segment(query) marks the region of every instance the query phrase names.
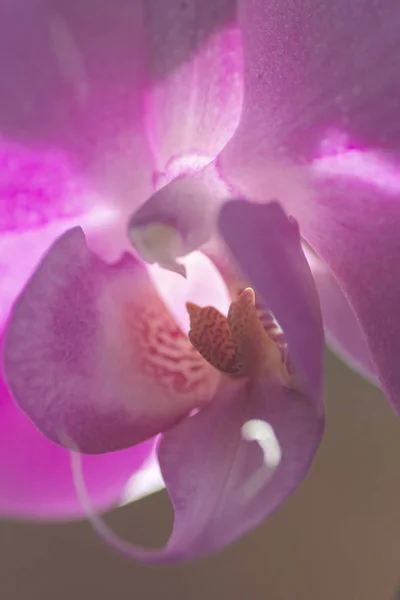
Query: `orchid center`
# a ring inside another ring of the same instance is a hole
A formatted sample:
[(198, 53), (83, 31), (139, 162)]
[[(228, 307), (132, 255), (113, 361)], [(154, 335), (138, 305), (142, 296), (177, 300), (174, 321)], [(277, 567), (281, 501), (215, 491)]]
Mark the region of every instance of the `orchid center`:
[(278, 336), (274, 333), (275, 325), (271, 318), (268, 325), (262, 322), (259, 311), (256, 306), (254, 289), (246, 288), (239, 295), (238, 299), (232, 302), (226, 317), (213, 306), (202, 307), (190, 302), (186, 304), (190, 319), (189, 340), (202, 356), (214, 367), (221, 372), (233, 377), (247, 377), (252, 379), (263, 376), (276, 376), (287, 386), (290, 382), (290, 376), (286, 362), (286, 354), (285, 349)]

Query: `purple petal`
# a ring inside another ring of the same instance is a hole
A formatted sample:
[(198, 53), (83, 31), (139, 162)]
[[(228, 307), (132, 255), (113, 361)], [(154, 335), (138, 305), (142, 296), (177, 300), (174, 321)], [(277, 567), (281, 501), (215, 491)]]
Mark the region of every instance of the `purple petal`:
[(51, 244), (63, 231), (65, 226), (71, 225), (71, 222), (66, 221), (52, 224), (46, 227), (41, 227), (34, 231), (30, 231), (22, 233), (3, 233), (0, 237), (0, 330), (2, 330), (10, 310), (15, 299), (36, 267), (41, 257)]
[[(223, 386), (212, 403), (192, 417), (188, 418), (164, 435), (159, 448), (159, 458), (162, 472), (175, 509), (174, 527), (169, 542), (163, 550), (147, 550), (126, 542), (113, 533), (95, 513), (87, 500), (77, 458), (74, 458), (75, 479), (80, 496), (89, 517), (98, 534), (115, 549), (136, 560), (155, 563), (190, 559), (217, 550), (250, 531), (275, 510), (299, 484), (309, 468), (323, 433), (324, 421), (312, 400), (296, 392), (278, 388), (267, 382), (260, 382), (253, 387)], [(272, 432), (273, 440), (249, 441), (242, 428), (253, 421)]]
[[(190, 558), (217, 550), (241, 536), (260, 524), (299, 484), (307, 472), (319, 444), (323, 431), (323, 421), (311, 399), (265, 381), (235, 393), (222, 391), (210, 406), (176, 427), (164, 436), (159, 449), (159, 459), (163, 475), (175, 509), (174, 530), (167, 547), (172, 558)], [(253, 420), (271, 426), (282, 453), (282, 459), (275, 472), (271, 472), (269, 461), (273, 462), (274, 447), (265, 447), (265, 458), (258, 443), (245, 440), (242, 427)], [(184, 447), (186, 460), (179, 466), (179, 458)]]
[(53, 151), (33, 151), (15, 144), (5, 143), (0, 143), (0, 196), (2, 200), (0, 208), (0, 231), (29, 230), (36, 229), (55, 221), (69, 220), (73, 217), (80, 217), (90, 206), (90, 201), (79, 182), (75, 178), (72, 166), (62, 153)]
[(311, 0), (241, 0), (239, 11), (239, 21), (243, 38), (245, 73), (244, 109), (240, 125), (231, 143), (223, 154), (223, 164), (235, 181), (240, 182), (247, 163), (291, 158), (298, 162), (304, 162), (320, 154), (325, 140), (332, 133), (348, 137), (351, 145), (399, 150), (400, 130), (398, 115), (398, 99), (400, 95), (400, 73), (398, 67), (398, 57), (400, 50), (400, 4), (396, 1), (362, 0), (350, 3), (346, 0), (327, 1)]
[(59, 0), (51, 5), (42, 0), (36, 0), (28, 5), (23, 1), (3, 2), (1, 8), (1, 69), (4, 90), (1, 96), (0, 129), (8, 136), (47, 146), (58, 146), (76, 150), (80, 158), (99, 151), (98, 145), (134, 130), (139, 98), (137, 92), (143, 80), (143, 61), (138, 59), (146, 42), (146, 33), (143, 27), (143, 3), (112, 2), (107, 0), (95, 3)]
[[(0, 511), (2, 515), (32, 518), (60, 518), (83, 517), (83, 511), (76, 494), (71, 473), (69, 455), (67, 450), (48, 441), (16, 406), (9, 394), (4, 382), (0, 376)], [(149, 441), (128, 450), (97, 456), (83, 456), (83, 467), (89, 495), (94, 506), (100, 511), (114, 506), (119, 503), (123, 489), (132, 475), (140, 470), (143, 462), (151, 454), (153, 442)]]
[[(211, 3), (195, 0), (191, 2), (191, 8), (184, 9), (180, 0), (165, 2), (160, 0), (155, 3), (157, 15), (153, 15), (152, 40), (155, 54), (152, 72), (159, 81), (148, 95), (146, 105), (146, 123), (149, 140), (162, 179), (179, 166), (190, 166), (190, 161), (214, 158), (234, 132), (239, 120), (243, 93), (243, 79), (242, 50), (240, 34), (234, 26), (236, 0), (215, 0)], [(171, 72), (171, 63), (179, 61), (179, 67)], [(206, 39), (213, 28), (213, 35)], [(196, 52), (192, 50), (196, 43)]]
[(69, 440), (85, 453), (100, 453), (129, 447), (167, 429), (192, 410), (208, 402), (215, 388), (217, 374), (196, 352), (174, 322), (156, 293), (143, 266), (127, 255), (117, 264), (109, 266), (89, 251), (82, 231), (76, 227), (58, 239), (43, 260), (14, 306), (8, 326), (4, 347), (4, 373), (13, 396), (39, 429), (51, 440), (66, 445)]
[(270, 309), (284, 331), (291, 355), (311, 395), (319, 402), (322, 397), (322, 386), (324, 339), (318, 297), (312, 275), (302, 249), (298, 226), (294, 220), (287, 217), (277, 202), (262, 205), (239, 200), (228, 201), (221, 209), (220, 226), (222, 235), (238, 265), (263, 298), (266, 306)]
[[(212, 156), (220, 149), (236, 126), (241, 102), (240, 47), (237, 33), (230, 30), (235, 17), (236, 0), (217, 0), (212, 7), (200, 0), (195, 0), (188, 5), (176, 0), (165, 2), (158, 0), (128, 2), (124, 0), (102, 0), (98, 1), (58, 0), (49, 4), (44, 0), (35, 0), (27, 6), (24, 0), (2, 3), (0, 10), (0, 69), (3, 84), (0, 96), (0, 134), (7, 142), (11, 140), (49, 151), (62, 150), (68, 155), (78, 173), (89, 176), (93, 185), (113, 203), (132, 209), (146, 199), (157, 180), (173, 167), (168, 162), (189, 152)], [(235, 85), (238, 93), (231, 95)], [(210, 78), (210, 63), (214, 77)]]
[(327, 265), (320, 260), (314, 253), (305, 250), (318, 292), (321, 305), (324, 327), (327, 337), (327, 342), (334, 351), (354, 369), (373, 383), (377, 383), (370, 352), (368, 348), (364, 334), (354, 313), (342, 291)]
[(390, 189), (386, 190), (376, 182), (370, 185), (355, 177), (338, 174), (334, 177), (321, 177), (318, 197), (310, 199), (308, 205), (293, 203), (289, 210), (301, 222), (303, 236), (328, 265), (351, 306), (364, 334), (373, 364), (373, 369), (396, 412), (400, 414), (400, 374), (397, 363), (400, 352), (399, 310), (400, 282), (398, 275), (400, 256), (400, 204), (398, 192)]

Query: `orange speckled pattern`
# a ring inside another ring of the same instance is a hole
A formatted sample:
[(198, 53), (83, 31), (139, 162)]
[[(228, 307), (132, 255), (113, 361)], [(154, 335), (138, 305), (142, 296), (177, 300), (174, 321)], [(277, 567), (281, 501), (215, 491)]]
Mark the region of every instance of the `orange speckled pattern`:
[(202, 308), (192, 303), (186, 303), (190, 318), (190, 324), (189, 339), (193, 345), (206, 360), (217, 369), (225, 373), (234, 374), (239, 374), (240, 368), (236, 360), (235, 351), (227, 319), (216, 309), (210, 306)]
[(256, 306), (254, 291), (250, 288), (245, 288), (239, 295), (238, 299), (231, 303), (227, 318), (214, 308), (210, 306), (203, 308), (191, 303), (187, 304), (190, 320), (189, 339), (193, 345), (206, 360), (218, 370), (233, 376), (254, 377), (267, 372), (277, 372), (286, 379), (286, 367), (284, 363), (282, 349), (275, 339), (268, 332), (261, 320)]

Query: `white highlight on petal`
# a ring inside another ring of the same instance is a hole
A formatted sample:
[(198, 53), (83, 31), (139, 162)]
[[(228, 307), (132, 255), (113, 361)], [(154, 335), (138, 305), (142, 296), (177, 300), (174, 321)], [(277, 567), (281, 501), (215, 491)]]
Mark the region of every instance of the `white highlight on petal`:
[(268, 422), (257, 419), (253, 419), (244, 423), (241, 429), (242, 440), (252, 442), (256, 442), (259, 446), (263, 454), (264, 464), (249, 478), (244, 487), (243, 501), (247, 501), (258, 493), (272, 478), (281, 461), (282, 457), (281, 447), (272, 427)]
[(157, 174), (156, 185), (156, 190), (160, 189), (178, 177), (181, 176), (194, 173), (202, 169), (212, 162), (213, 157), (199, 154), (192, 153), (194, 154), (185, 154), (172, 158), (165, 167), (163, 171)]
[(356, 149), (341, 149), (334, 154), (330, 148), (331, 153), (321, 157), (314, 161), (313, 166), (314, 171), (317, 175), (338, 177), (342, 176), (357, 179), (363, 183), (370, 184), (387, 193), (397, 195), (400, 191), (400, 169), (382, 156), (375, 152)]
[(115, 208), (106, 204), (102, 203), (100, 199), (93, 197), (93, 208), (80, 218), (80, 223), (84, 226), (95, 228), (102, 228), (113, 225), (120, 219), (120, 215)]
[(271, 425), (264, 421), (256, 419), (245, 422), (241, 430), (242, 438), (247, 441), (256, 441), (259, 445), (264, 455), (264, 460), (265, 464), (268, 468), (275, 469), (280, 463), (282, 455), (279, 442)]
[(201, 306), (213, 306), (223, 314), (227, 314), (231, 301), (227, 287), (220, 273), (211, 260), (201, 252), (195, 250), (181, 260), (186, 269), (186, 279), (157, 265), (149, 265), (148, 270), (156, 289), (184, 333), (188, 333), (190, 326), (189, 315), (186, 308), (186, 302), (194, 302)]
[(121, 496), (120, 507), (129, 503), (140, 499), (157, 492), (165, 488), (165, 484), (161, 472), (161, 471), (155, 454), (146, 461), (139, 471), (131, 476), (122, 492)]

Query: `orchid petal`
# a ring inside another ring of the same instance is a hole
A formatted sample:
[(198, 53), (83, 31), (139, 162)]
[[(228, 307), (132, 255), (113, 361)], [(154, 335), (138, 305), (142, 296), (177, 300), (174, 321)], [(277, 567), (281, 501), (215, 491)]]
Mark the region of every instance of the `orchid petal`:
[[(77, 0), (58, 0), (50, 4), (44, 0), (36, 0), (28, 5), (22, 0), (3, 3), (0, 9), (0, 70), (2, 74), (2, 92), (0, 96), (0, 135), (7, 143), (11, 141), (34, 146), (36, 150), (63, 151), (73, 163), (75, 171), (89, 179), (94, 189), (123, 210), (131, 210), (148, 197), (163, 165), (155, 165), (148, 137), (149, 121), (157, 132), (176, 99), (174, 71), (187, 72), (187, 76), (177, 76), (181, 86), (192, 80), (187, 106), (199, 115), (199, 122), (205, 122), (204, 110), (212, 114), (213, 96), (223, 104), (231, 88), (221, 79), (224, 68), (232, 63), (232, 73), (236, 68), (236, 60), (229, 60), (240, 51), (240, 44), (232, 41), (231, 34), (213, 39), (207, 47), (207, 40), (235, 19), (236, 0), (221, 0), (211, 8), (200, 0), (193, 0), (184, 6), (181, 2), (106, 0), (81, 2)], [(216, 124), (222, 122), (221, 128), (233, 134), (231, 111), (225, 111), (226, 118), (221, 120), (221, 109), (218, 116), (207, 118), (207, 147), (200, 150), (210, 152)], [(210, 89), (195, 81), (208, 67), (221, 47), (227, 50)], [(174, 114), (182, 124), (182, 114), (187, 123), (191, 122), (184, 101)], [(154, 113), (164, 103), (166, 109), (159, 121)], [(235, 103), (233, 121), (237, 122), (240, 103)], [(205, 49), (197, 54), (202, 58), (195, 58), (197, 51), (205, 45)], [(198, 135), (199, 127), (195, 125), (193, 135)], [(177, 150), (173, 141), (170, 152)], [(153, 150), (159, 145), (157, 135)], [(176, 131), (175, 120), (170, 131)], [(178, 150), (186, 151), (183, 145)]]
[[(76, 518), (85, 516), (76, 494), (70, 469), (69, 455), (67, 450), (47, 440), (18, 408), (12, 399), (2, 378), (0, 378), (0, 421), (1, 425), (0, 446), (0, 514), (15, 517), (50, 519), (59, 518)], [(134, 473), (139, 474), (143, 463), (152, 453), (153, 441), (149, 441), (127, 450), (98, 456), (83, 456), (83, 468), (90, 498), (97, 510), (104, 510), (115, 506), (119, 503), (125, 487)]]
[[(159, 448), (160, 467), (175, 510), (174, 528), (166, 547), (161, 550), (151, 550), (139, 547), (120, 538), (97, 516), (88, 500), (77, 454), (73, 459), (73, 469), (78, 493), (89, 518), (97, 533), (116, 550), (136, 560), (153, 563), (168, 562), (191, 559), (217, 550), (250, 531), (275, 510), (303, 479), (311, 463), (322, 436), (324, 423), (310, 398), (267, 382), (260, 382), (252, 387), (222, 386), (211, 404), (193, 416), (183, 421), (164, 435)], [(255, 424), (269, 431), (269, 440), (256, 435), (249, 437), (249, 425)], [(182, 452), (186, 457), (182, 463)]]
[(72, 166), (64, 154), (50, 150), (34, 151), (16, 144), (0, 142), (0, 232), (9, 231), (25, 231), (37, 229), (55, 221), (67, 221), (74, 217), (79, 217), (91, 207), (91, 203), (80, 183), (76, 178)]
[[(216, 156), (234, 132), (240, 117), (243, 89), (241, 43), (239, 31), (235, 27), (236, 0), (215, 0), (211, 4), (200, 0), (192, 0), (184, 7), (179, 0), (151, 2), (152, 10), (158, 13), (150, 19), (155, 22), (152, 32), (156, 60), (151, 71), (157, 81), (147, 96), (145, 117), (148, 136), (158, 169), (160, 183), (181, 165), (185, 168)], [(179, 66), (171, 72), (171, 62), (179, 62)], [(197, 49), (193, 53), (193, 43)], [(165, 71), (170, 75), (165, 78)]]
[(221, 157), (224, 172), (235, 182), (244, 184), (245, 170), (256, 163), (260, 166), (268, 161), (284, 161), (290, 159), (297, 163), (304, 163), (322, 153), (327, 138), (348, 138), (350, 145), (399, 150), (400, 134), (397, 100), (400, 94), (400, 74), (398, 69), (400, 12), (400, 5), (395, 1), (363, 0), (350, 3), (346, 0), (327, 1), (311, 0), (241, 0), (239, 4), (239, 24), (242, 32), (245, 72), (245, 86), (243, 112), (240, 125)]
[[(50, 4), (43, 0), (36, 0), (28, 6), (21, 0), (11, 3), (2, 3), (0, 10), (0, 70), (2, 74), (2, 92), (0, 96), (0, 141), (6, 158), (0, 166), (2, 177), (10, 178), (10, 164), (17, 150), (19, 154), (29, 153), (31, 163), (41, 165), (37, 179), (38, 192), (47, 196), (52, 181), (47, 170), (43, 168), (43, 155), (48, 164), (57, 161), (68, 166), (74, 185), (90, 189), (92, 193), (78, 197), (85, 208), (94, 204), (94, 197), (99, 198), (104, 206), (122, 211), (122, 221), (137, 203), (145, 199), (152, 192), (152, 159), (143, 124), (143, 98), (139, 91), (143, 86), (146, 70), (141, 55), (146, 43), (146, 33), (143, 26), (143, 6), (141, 2), (128, 3), (122, 0), (117, 3), (108, 0), (83, 2), (58, 0)], [(37, 219), (37, 198), (30, 174), (22, 172), (22, 193), (27, 192), (29, 199), (30, 213)], [(21, 199), (13, 197), (13, 205), (18, 206)], [(53, 203), (58, 199), (53, 193)]]
[[(82, 516), (82, 509), (76, 496), (70, 471), (68, 452), (47, 440), (15, 405), (5, 385), (4, 380), (0, 376), (0, 513), (4, 515), (31, 518), (73, 518)], [(47, 247), (59, 236), (72, 220), (63, 220), (31, 232), (3, 234), (0, 240), (0, 330), (2, 331), (13, 301), (36, 266)], [(116, 505), (129, 478), (140, 468), (143, 461), (151, 452), (152, 442), (147, 442), (130, 450), (97, 457), (84, 457), (84, 470), (91, 500), (99, 511)]]
[(378, 383), (374, 370), (371, 355), (366, 342), (365, 336), (355, 315), (340, 287), (327, 265), (314, 254), (305, 248), (305, 253), (311, 269), (318, 292), (322, 312), (324, 327), (328, 345), (355, 370), (373, 383)]
[(74, 223), (70, 221), (65, 221), (52, 224), (33, 231), (29, 231), (22, 233), (9, 233), (0, 235), (0, 330), (2, 330), (10, 310), (15, 299), (36, 267), (42, 255), (56, 238), (63, 232), (65, 227)]
[(266, 305), (272, 312), (284, 331), (291, 356), (306, 385), (308, 391), (318, 403), (322, 401), (322, 384), (324, 340), (318, 296), (310, 269), (302, 249), (298, 226), (294, 220), (287, 217), (277, 201), (262, 205), (239, 200), (231, 200), (222, 207), (220, 218), (220, 229), (224, 239), (241, 270), (261, 295)]
[[(321, 439), (324, 421), (311, 399), (266, 381), (261, 381), (248, 389), (244, 387), (237, 393), (222, 390), (210, 406), (179, 425), (164, 436), (159, 449), (160, 466), (175, 509), (174, 530), (167, 547), (173, 558), (189, 558), (220, 549), (260, 524), (299, 484), (307, 472)], [(243, 428), (252, 420), (271, 427), (282, 455), (281, 462), (275, 460), (276, 448), (264, 448), (265, 456), (260, 450), (262, 446), (245, 438)], [(177, 469), (180, 453), (185, 448), (185, 463)]]
[(146, 32), (143, 27), (143, 7), (141, 2), (132, 3), (104, 1), (92, 3), (94, 10), (86, 3), (59, 0), (51, 5), (41, 0), (26, 5), (22, 0), (11, 3), (3, 3), (1, 7), (1, 65), (3, 91), (1, 98), (1, 129), (6, 136), (46, 146), (57, 146), (77, 151), (81, 157), (98, 151), (98, 144), (103, 144), (135, 126), (135, 113), (141, 98), (135, 93), (141, 85), (144, 75), (143, 60), (136, 59), (144, 46)]
[(8, 326), (4, 346), (4, 372), (12, 395), (36, 425), (50, 440), (66, 445), (70, 439), (85, 453), (99, 453), (126, 448), (169, 428), (192, 410), (205, 404), (211, 399), (219, 375), (199, 356), (179, 329), (157, 295), (143, 266), (127, 255), (117, 264), (109, 266), (88, 250), (82, 230), (74, 228), (58, 239), (45, 257), (14, 306)]
[(397, 413), (400, 414), (400, 375), (397, 363), (400, 352), (400, 333), (398, 327), (398, 300), (400, 296), (400, 289), (397, 275), (400, 255), (400, 241), (398, 233), (400, 226), (400, 198), (395, 191), (385, 190), (375, 184), (369, 184), (349, 175), (325, 175), (320, 173), (318, 196), (305, 205), (293, 203), (290, 208), (292, 213), (301, 223), (303, 236), (329, 267), (352, 308), (364, 335), (373, 365), (373, 370)]

